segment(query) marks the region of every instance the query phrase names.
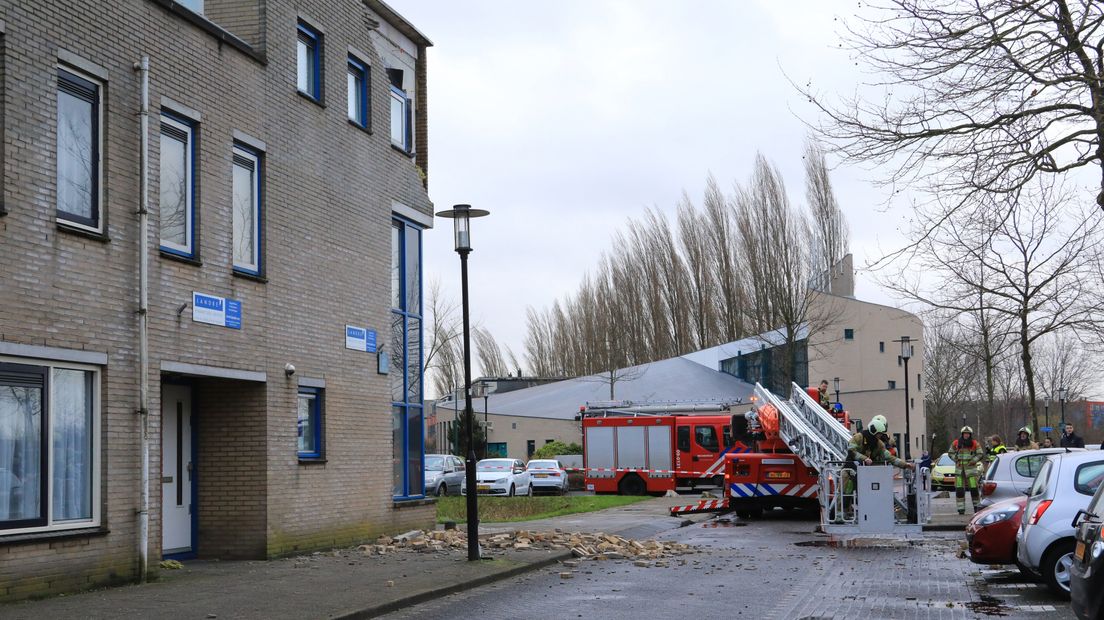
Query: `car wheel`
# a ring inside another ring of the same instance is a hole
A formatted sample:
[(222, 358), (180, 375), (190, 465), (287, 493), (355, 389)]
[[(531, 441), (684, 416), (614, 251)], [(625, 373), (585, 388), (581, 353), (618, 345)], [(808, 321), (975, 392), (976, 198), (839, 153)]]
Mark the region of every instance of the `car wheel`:
[(527, 497), (533, 497), (534, 495), (534, 488), (531, 482), (529, 483), (527, 490)]
[(438, 497), (447, 495), (447, 488), (445, 483), (441, 483), (436, 490), (436, 494)]
[(1051, 548), (1045, 555), (1040, 567), (1044, 582), (1053, 594), (1064, 599), (1068, 599), (1070, 595), (1070, 581), (1071, 577), (1070, 570), (1073, 561), (1074, 541), (1062, 541)]
[(516, 491), (515, 487), (512, 483), (511, 485), (508, 492), (508, 496), (511, 497), (515, 496), (515, 491)]
[(1017, 560), (1016, 565), (1021, 575), (1031, 581), (1037, 581), (1037, 575)]

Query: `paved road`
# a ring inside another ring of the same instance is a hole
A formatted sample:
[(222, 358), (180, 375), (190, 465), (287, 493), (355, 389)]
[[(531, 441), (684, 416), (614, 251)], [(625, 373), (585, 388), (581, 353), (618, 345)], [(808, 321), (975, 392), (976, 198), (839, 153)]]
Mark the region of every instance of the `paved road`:
[(656, 537), (700, 546), (704, 552), (675, 559), (669, 568), (642, 568), (623, 561), (581, 562), (573, 579), (560, 580), (558, 567), (394, 613), (390, 618), (427, 620), (463, 617), (498, 618), (601, 618), (638, 620), (644, 617), (808, 619), (847, 618), (980, 618), (1073, 619), (1067, 604), (1053, 601), (1040, 586), (1023, 582), (1015, 571), (991, 570), (956, 557), (961, 536), (955, 533), (926, 535), (923, 540), (857, 548), (834, 548), (821, 546), (825, 539), (812, 533), (815, 522), (778, 512), (751, 524), (708, 522), (663, 531)]

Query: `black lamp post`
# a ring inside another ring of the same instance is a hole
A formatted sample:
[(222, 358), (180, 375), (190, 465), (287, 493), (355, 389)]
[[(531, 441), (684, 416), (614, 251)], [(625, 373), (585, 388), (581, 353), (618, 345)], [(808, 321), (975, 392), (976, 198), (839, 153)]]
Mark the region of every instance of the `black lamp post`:
[(903, 336), (898, 341), (901, 345), (900, 357), (902, 358), (904, 365), (905, 410), (905, 419), (906, 423), (905, 436), (905, 445), (903, 454), (906, 461), (911, 458), (910, 407), (908, 366), (909, 360), (912, 357), (913, 351), (912, 343), (915, 342), (908, 336)]
[(490, 458), (489, 452), (489, 429), (490, 431), (488, 416), (488, 404), (489, 394), (486, 382), (484, 382), (482, 388), (482, 394), (484, 401), (484, 437), (485, 441), (484, 452), (485, 458)]
[(1046, 431), (1046, 436), (1049, 437), (1050, 435), (1049, 411), (1050, 397), (1048, 394), (1044, 399), (1045, 426), (1047, 430)]
[(836, 376), (833, 380), (835, 395), (836, 396), (835, 401), (838, 404), (840, 401), (839, 395), (840, 393), (840, 378)]
[(1067, 397), (1067, 389), (1064, 387), (1060, 387), (1058, 391), (1059, 398), (1060, 402), (1061, 412), (1061, 433), (1065, 433), (1065, 427), (1066, 423), (1065, 414), (1065, 405)]
[(480, 559), (480, 550), (478, 538), (478, 520), (476, 470), (476, 458), (474, 446), (474, 420), (471, 398), (471, 369), (467, 259), (472, 250), (470, 242), (470, 218), (487, 216), (490, 212), (479, 209), (473, 209), (467, 204), (456, 205), (450, 210), (438, 212), (436, 216), (454, 219), (454, 230), (455, 250), (460, 255), (461, 269), (465, 394), (465, 418), (467, 447), (465, 476), (468, 548), (468, 561), (476, 561)]

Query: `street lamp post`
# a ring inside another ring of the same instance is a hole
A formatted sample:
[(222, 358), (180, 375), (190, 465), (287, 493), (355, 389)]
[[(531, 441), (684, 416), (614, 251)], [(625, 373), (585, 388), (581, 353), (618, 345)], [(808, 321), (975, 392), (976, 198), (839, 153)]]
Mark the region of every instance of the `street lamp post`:
[(1068, 394), (1066, 387), (1060, 387), (1058, 391), (1059, 398), (1061, 410), (1061, 425), (1060, 423), (1061, 432), (1064, 433), (1065, 431), (1066, 420), (1065, 417), (1065, 405)]
[(456, 205), (450, 210), (438, 212), (437, 216), (453, 219), (455, 248), (460, 257), (461, 271), (465, 395), (465, 416), (467, 448), (465, 473), (466, 495), (466, 506), (468, 561), (476, 561), (480, 559), (480, 550), (478, 538), (478, 519), (476, 469), (476, 458), (474, 446), (474, 420), (471, 397), (471, 366), (467, 259), (472, 250), (470, 242), (470, 218), (487, 216), (490, 212), (479, 209), (472, 209), (469, 204)]
[[(900, 340), (901, 348), (900, 355), (904, 363), (904, 372), (905, 416), (906, 425), (905, 432), (905, 444), (903, 454), (906, 461), (911, 460), (911, 439), (909, 383), (908, 364), (913, 352), (911, 338), (903, 335)], [(909, 485), (907, 499), (908, 519), (909, 523), (916, 523), (918, 519), (917, 500), (913, 487)]]
[(835, 402), (838, 404), (840, 401), (840, 378), (836, 376), (833, 380), (835, 395), (836, 397)]
[(1050, 435), (1049, 411), (1050, 397), (1048, 394), (1044, 399), (1045, 426), (1047, 430), (1046, 431), (1046, 436), (1049, 437)]

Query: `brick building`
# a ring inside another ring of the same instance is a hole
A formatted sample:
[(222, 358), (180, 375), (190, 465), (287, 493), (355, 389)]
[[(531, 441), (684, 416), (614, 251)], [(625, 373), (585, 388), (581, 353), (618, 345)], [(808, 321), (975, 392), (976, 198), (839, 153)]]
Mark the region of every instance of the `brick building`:
[[(385, 531), (428, 525), (434, 508), (422, 499), (421, 231), (433, 223), (427, 192), (426, 50), (431, 42), (380, 0), (0, 0), (0, 162), (0, 599), (13, 599), (137, 579), (144, 554), (153, 568), (162, 557), (263, 558), (360, 541)], [(148, 425), (148, 540), (143, 534), (143, 421)], [(142, 176), (148, 177), (148, 234), (141, 244)], [(148, 57), (148, 129), (143, 142), (143, 57)], [(143, 312), (142, 257), (148, 262), (147, 311)], [(141, 316), (148, 317), (148, 344), (143, 354)]]

